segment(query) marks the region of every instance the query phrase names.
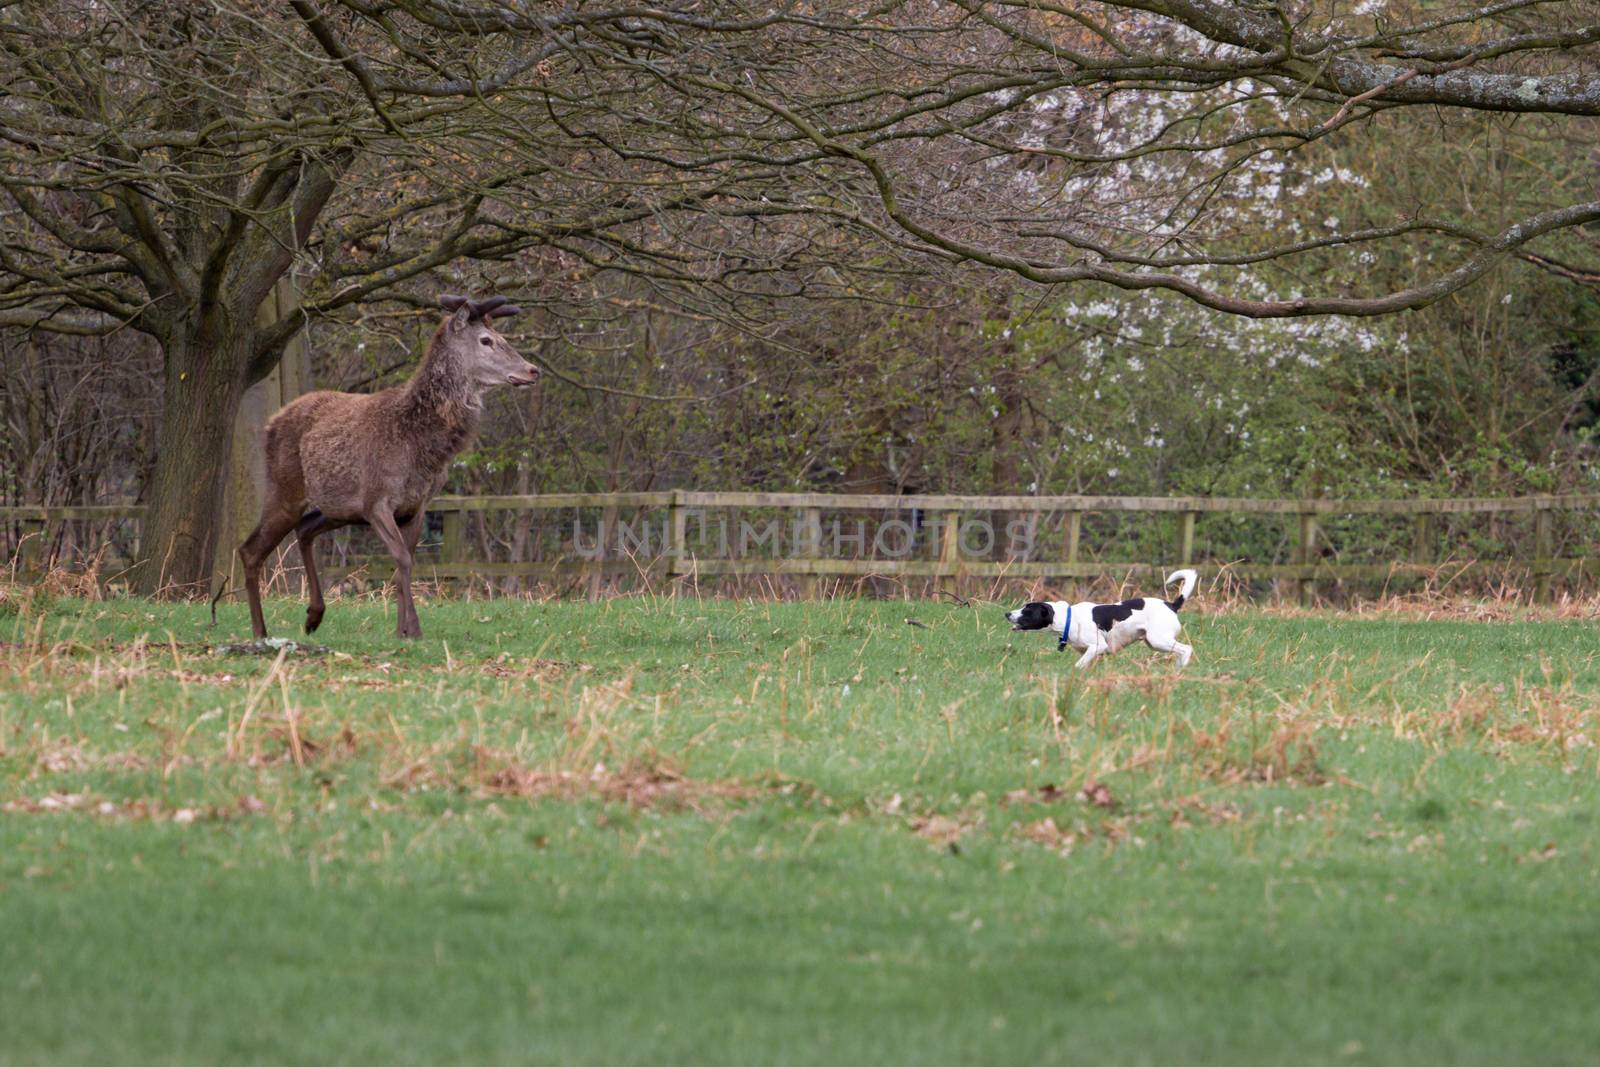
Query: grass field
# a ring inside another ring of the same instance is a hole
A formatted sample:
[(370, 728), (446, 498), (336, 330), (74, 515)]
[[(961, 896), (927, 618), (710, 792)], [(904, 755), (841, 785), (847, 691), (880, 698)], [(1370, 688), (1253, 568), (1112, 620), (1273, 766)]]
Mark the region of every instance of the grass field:
[[(789, 604), (633, 599), (592, 604), (497, 601), (422, 604), (426, 640), (401, 646), (384, 603), (335, 601), (318, 636), (334, 654), (219, 658), (206, 645), (242, 636), (244, 608), (226, 605), (216, 632), (196, 605), (13, 599), (0, 619), (0, 1064), (745, 1064), (1596, 1063), (1600, 1032), (1600, 644), (1594, 621), (1431, 622), (1239, 611), (1207, 617), (1204, 598), (1184, 614), (1197, 659), (1183, 675), (1141, 646), (1075, 676), (1049, 639), (1007, 631), (998, 606), (851, 601)], [(273, 631), (296, 635), (300, 605), (271, 601)]]

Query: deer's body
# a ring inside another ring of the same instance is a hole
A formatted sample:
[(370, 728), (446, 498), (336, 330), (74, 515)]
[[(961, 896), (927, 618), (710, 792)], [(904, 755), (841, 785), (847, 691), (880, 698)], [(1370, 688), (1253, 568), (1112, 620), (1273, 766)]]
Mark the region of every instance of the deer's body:
[(314, 561), (314, 539), (324, 531), (361, 522), (371, 526), (397, 561), (398, 635), (417, 638), (421, 633), (410, 590), (413, 553), (422, 531), (426, 504), (444, 483), (449, 461), (471, 441), (478, 427), (484, 392), (500, 384), (529, 384), (539, 376), (489, 325), (495, 314), (515, 313), (499, 300), (478, 304), (446, 298), (457, 313), (439, 328), (417, 373), (407, 384), (368, 395), (316, 391), (293, 401), (271, 420), (265, 432), (267, 487), (261, 522), (240, 548), (255, 637), (267, 636), (259, 595), (259, 572), (264, 559), (291, 529), (297, 532), (309, 592), (306, 632), (317, 629), (325, 609)]
[(317, 392), (299, 397), (272, 419), (265, 432), (268, 481), (298, 496), (303, 507), (318, 511), (332, 521), (360, 522), (371, 507), (387, 501), (397, 515), (409, 515), (422, 508), (444, 483), (448, 461), (473, 441), (479, 420), (477, 410), (423, 417), (424, 409), (413, 402), (411, 384), (369, 395)]

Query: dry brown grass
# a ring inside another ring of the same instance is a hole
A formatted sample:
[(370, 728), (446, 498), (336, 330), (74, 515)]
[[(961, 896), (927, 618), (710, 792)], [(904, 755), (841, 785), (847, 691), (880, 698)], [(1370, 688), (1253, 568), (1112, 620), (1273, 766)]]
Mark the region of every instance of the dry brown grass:
[(1187, 738), (1185, 761), (1201, 776), (1226, 785), (1254, 782), (1266, 784), (1296, 783), (1306, 785), (1320, 785), (1328, 779), (1318, 764), (1315, 734), (1321, 724), (1312, 716), (1269, 716), (1241, 732), (1232, 708), (1225, 705), (1213, 731), (1203, 730), (1184, 720), (1175, 722), (1176, 729)]
[(549, 682), (574, 672), (587, 672), (593, 670), (592, 665), (573, 662), (533, 658), (519, 662), (506, 654), (493, 661), (482, 665), (483, 671), (497, 678)]
[[(195, 701), (194, 711), (179, 710), (119, 726), (133, 747), (99, 752), (84, 737), (55, 735), (39, 725), (1, 732), (0, 752), (28, 769), (23, 780), (45, 784), (62, 776), (160, 769), (163, 781), (181, 769), (193, 771), (232, 765), (258, 770), (282, 766), (305, 769), (364, 759), (374, 765), (381, 788), (402, 793), (438, 791), (477, 797), (573, 800), (592, 798), (638, 807), (706, 812), (778, 788), (689, 776), (679, 760), (656, 751), (636, 713), (644, 709), (658, 716), (664, 705), (660, 695), (636, 696), (633, 678), (586, 686), (569, 695), (576, 709), (561, 725), (561, 743), (554, 755), (538, 756), (528, 734), (508, 746), (483, 742), (466, 722), (451, 736), (415, 740), (391, 717), (385, 726), (358, 726), (331, 718), (326, 707), (305, 707), (305, 693), (330, 691), (324, 662), (296, 663), (282, 650), (264, 674), (214, 677), (188, 668), (181, 650), (137, 640), (121, 648), (74, 655), (59, 646), (29, 645), (6, 650), (1, 666), (17, 681), (66, 694), (67, 701), (86, 688), (121, 689), (154, 677), (242, 688), (220, 707), (208, 700)], [(140, 819), (233, 817), (235, 809), (169, 811), (152, 799), (110, 801), (87, 791), (57, 789), (12, 800), (5, 810), (29, 814), (72, 812)], [(474, 667), (513, 682), (583, 676), (585, 665), (533, 658), (520, 664), (503, 661)], [(434, 675), (452, 669), (438, 666), (421, 672)], [(369, 667), (381, 675), (386, 663)]]
[[(1204, 579), (1189, 601), (1208, 614), (1261, 613), (1290, 617), (1333, 611), (1360, 617), (1392, 617), (1421, 620), (1600, 619), (1600, 592), (1584, 581), (1585, 591), (1557, 588), (1548, 602), (1537, 602), (1532, 578), (1514, 569), (1463, 579), (1462, 561), (1454, 560), (1427, 566), (1406, 565), (1403, 572), (1422, 587), (1404, 593), (1391, 592), (1384, 582), (1375, 594), (1326, 582), (1318, 584), (1316, 603), (1302, 608), (1296, 601), (1296, 582), (1284, 580), (1263, 596), (1226, 566)], [(816, 580), (817, 599), (831, 600), (873, 595), (877, 585), (888, 584), (898, 600), (943, 602), (950, 599), (963, 605), (1011, 603), (1029, 599), (1086, 599), (1106, 601), (1157, 593), (1148, 583), (1109, 563), (1102, 578), (1056, 586), (1041, 581), (1001, 578), (980, 584), (965, 579), (964, 596), (947, 593), (933, 580), (909, 582), (888, 579)], [(60, 597), (100, 602), (122, 575), (105, 573), (103, 554), (57, 565), (35, 579), (20, 581), (14, 566), (0, 575), (0, 619), (10, 615), (32, 616)], [(760, 575), (741, 580), (720, 580), (697, 590), (680, 579), (663, 587), (604, 584), (599, 598), (612, 600), (729, 596), (756, 603), (800, 600), (801, 582)], [(457, 582), (431, 581), (422, 573), (414, 580), (414, 593), (420, 600), (443, 599), (544, 603), (573, 596), (588, 579), (533, 584), (509, 592), (501, 579), (475, 579)], [(330, 606), (341, 600), (382, 600), (388, 597), (388, 581), (372, 579), (360, 568), (325, 589)], [(279, 554), (263, 579), (268, 593), (299, 597), (299, 570)]]
[(1140, 825), (1152, 823), (1157, 817), (1154, 810), (1098, 819), (1064, 819), (1059, 823), (1054, 815), (1015, 825), (1012, 829), (1013, 835), (1066, 856), (1078, 847), (1098, 841), (1108, 847), (1115, 847), (1125, 843), (1139, 844), (1143, 841), (1138, 832)]
[(550, 798), (569, 800), (590, 797), (624, 803), (637, 809), (662, 808), (707, 814), (719, 802), (749, 799), (759, 791), (737, 782), (692, 779), (665, 759), (637, 758), (614, 770), (601, 761), (585, 772), (559, 767), (529, 767), (519, 762), (511, 753), (496, 749), (474, 748), (473, 767), (467, 779), (474, 794), (482, 796), (507, 796), (533, 799)]
[(104, 574), (106, 548), (79, 561), (55, 563), (42, 574), (22, 580), (17, 568), (20, 561), (15, 559), (0, 575), (0, 615), (6, 614), (7, 603), (19, 606), (26, 602), (46, 605), (55, 598), (71, 598), (94, 602), (105, 599), (108, 581), (120, 576)]
[(1477, 588), (1457, 588), (1448, 583), (1449, 570), (1441, 566), (1420, 590), (1403, 593), (1383, 593), (1372, 597), (1354, 593), (1333, 606), (1325, 600), (1304, 608), (1286, 600), (1262, 601), (1241, 597), (1216, 602), (1208, 597), (1204, 605), (1207, 613), (1256, 612), (1283, 617), (1322, 616), (1332, 611), (1347, 617), (1404, 619), (1411, 621), (1468, 621), (1472, 622), (1589, 620), (1600, 619), (1600, 593), (1574, 593), (1569, 590), (1556, 590), (1547, 602), (1536, 601), (1532, 585), (1504, 580), (1481, 583)]
[[(594, 798), (638, 808), (665, 808), (706, 814), (727, 803), (748, 799), (766, 790), (739, 781), (701, 779), (687, 775), (679, 759), (660, 753), (645, 736), (637, 711), (660, 712), (660, 698), (636, 696), (632, 676), (614, 682), (587, 686), (575, 693), (576, 711), (561, 724), (562, 743), (555, 753), (540, 758), (526, 735), (514, 744), (497, 746), (459, 737), (424, 743), (411, 742), (395, 722), (387, 735), (375, 739), (380, 780), (385, 788), (401, 792), (450, 791), (478, 797), (574, 800)], [(490, 671), (498, 676), (543, 680), (584, 669), (575, 663), (535, 660), (523, 671)]]
[(231, 803), (190, 807), (166, 805), (153, 798), (139, 798), (116, 802), (84, 792), (73, 793), (53, 792), (37, 798), (19, 797), (0, 805), (0, 811), (7, 814), (44, 815), (75, 813), (116, 820), (137, 821), (170, 821), (180, 824), (223, 821), (260, 814), (266, 810), (266, 805), (252, 794), (242, 795)]
[(1463, 686), (1449, 706), (1434, 713), (1396, 723), (1399, 729), (1414, 731), (1416, 736), (1437, 742), (1459, 742), (1474, 734), (1503, 755), (1516, 748), (1528, 748), (1564, 759), (1593, 749), (1600, 734), (1600, 700), (1576, 692), (1570, 682), (1559, 684), (1533, 684), (1520, 677), (1510, 684), (1500, 683), (1490, 686)]

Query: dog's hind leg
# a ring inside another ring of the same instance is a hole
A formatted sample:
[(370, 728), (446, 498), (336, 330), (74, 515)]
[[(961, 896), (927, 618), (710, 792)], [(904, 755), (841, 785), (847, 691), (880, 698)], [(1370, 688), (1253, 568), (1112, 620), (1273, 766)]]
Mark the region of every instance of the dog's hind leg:
[(1193, 652), (1192, 646), (1178, 641), (1175, 634), (1146, 633), (1145, 642), (1155, 650), (1177, 655), (1179, 670), (1183, 669), (1189, 662)]

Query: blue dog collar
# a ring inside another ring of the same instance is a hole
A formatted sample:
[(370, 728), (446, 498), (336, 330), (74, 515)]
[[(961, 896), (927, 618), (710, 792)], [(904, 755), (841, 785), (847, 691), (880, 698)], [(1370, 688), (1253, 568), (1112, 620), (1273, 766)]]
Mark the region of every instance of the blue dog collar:
[(1072, 608), (1069, 603), (1066, 619), (1058, 647), (1058, 653), (1068, 647), (1072, 614)]

